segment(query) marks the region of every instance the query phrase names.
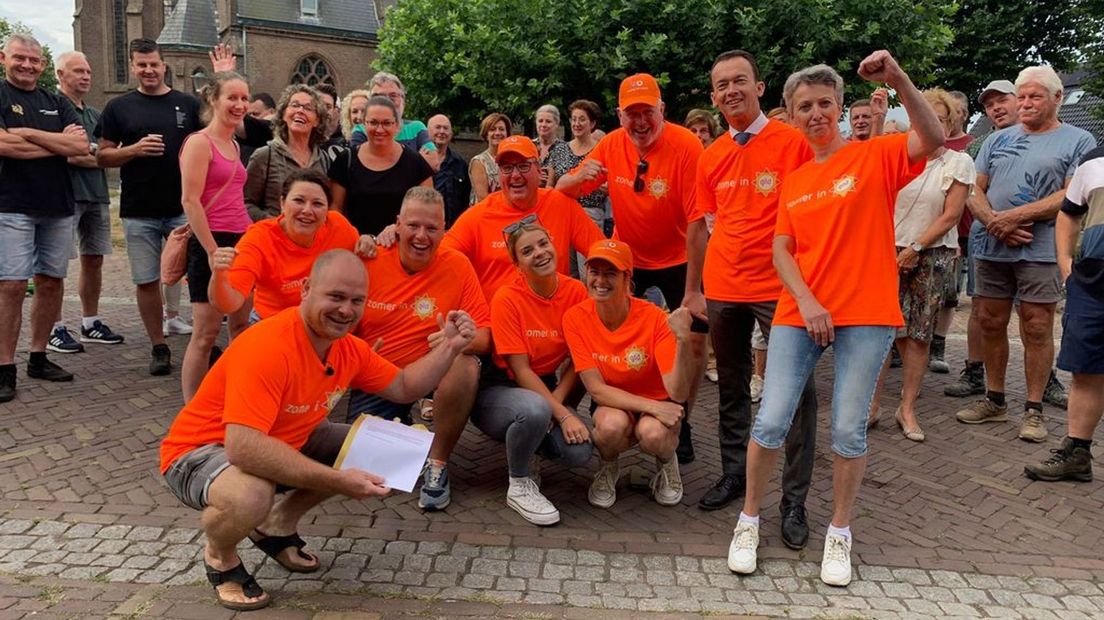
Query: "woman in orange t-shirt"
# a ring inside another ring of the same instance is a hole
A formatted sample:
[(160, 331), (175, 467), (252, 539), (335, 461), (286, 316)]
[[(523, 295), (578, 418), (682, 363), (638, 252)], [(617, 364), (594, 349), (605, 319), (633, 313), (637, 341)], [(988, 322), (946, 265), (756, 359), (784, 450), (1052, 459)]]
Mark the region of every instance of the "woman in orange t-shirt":
[(694, 358), (689, 341), (691, 317), (687, 308), (680, 308), (668, 316), (654, 304), (632, 296), (632, 251), (626, 243), (616, 240), (603, 240), (592, 244), (586, 263), (586, 282), (590, 298), (568, 310), (563, 319), (564, 336), (570, 349), (575, 368), (595, 404), (593, 440), (602, 458), (602, 463), (588, 492), (588, 501), (597, 507), (610, 508), (616, 500), (616, 486), (620, 473), (618, 456), (638, 442), (642, 452), (655, 456), (657, 471), (650, 489), (660, 505), (675, 505), (681, 501), (683, 490), (675, 451), (684, 414), (683, 404), (689, 396), (691, 382), (694, 378)]
[(784, 84), (784, 97), (794, 126), (804, 132), (815, 158), (789, 174), (782, 183), (773, 249), (774, 263), (784, 286), (771, 329), (763, 401), (753, 426), (748, 451), (746, 500), (729, 549), (728, 566), (736, 573), (752, 573), (756, 567), (760, 507), (767, 482), (788, 431), (803, 388), (821, 354), (832, 345), (836, 372), (832, 416), (834, 512), (825, 541), (820, 579), (829, 585), (844, 586), (851, 581), (851, 514), (866, 465), (866, 421), (877, 378), (898, 326), (903, 324), (897, 293), (898, 276), (893, 221), (896, 193), (923, 170), (927, 156), (943, 144), (944, 132), (934, 112), (891, 55), (883, 49), (868, 56), (859, 66), (859, 75), (870, 82), (886, 83), (896, 91), (909, 115), (912, 132), (849, 142), (840, 135), (838, 121), (842, 112), (843, 79), (831, 68), (821, 64), (793, 73)]
[(242, 306), (251, 294), (255, 295), (253, 321), (266, 318), (286, 308), (299, 305), (302, 284), (308, 276), (316, 258), (330, 249), (354, 249), (361, 254), (373, 254), (375, 250), (374, 239), (366, 235), (358, 238), (357, 230), (340, 214), (329, 210), (330, 193), (328, 181), (321, 172), (305, 168), (289, 172), (283, 185), (280, 206), (281, 214), (278, 218), (263, 220), (252, 225), (235, 247), (218, 248), (214, 254), (212, 276), (208, 290), (211, 303), (221, 312), (232, 313)]
[(593, 450), (588, 424), (574, 411), (582, 395), (574, 369), (568, 358), (569, 352), (562, 333), (562, 318), (565, 310), (586, 299), (586, 290), (580, 282), (557, 272), (557, 255), (547, 230), (537, 223), (519, 223), (508, 228), (506, 243), (508, 253), (523, 277), (498, 290), (491, 303), (491, 326), (495, 347), (494, 364), (485, 365), (476, 402), (470, 418), (472, 423), (489, 436), (505, 443), (509, 473), (507, 505), (533, 524), (550, 525), (559, 521), (558, 509), (540, 493), (537, 472), (530, 468), (536, 454), (563, 462), (567, 467), (579, 467), (589, 460)]

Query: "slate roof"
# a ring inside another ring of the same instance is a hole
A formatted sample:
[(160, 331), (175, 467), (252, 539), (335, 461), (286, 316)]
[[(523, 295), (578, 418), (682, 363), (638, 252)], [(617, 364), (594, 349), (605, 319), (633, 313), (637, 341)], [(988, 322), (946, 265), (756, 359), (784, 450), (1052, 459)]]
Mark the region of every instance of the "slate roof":
[(160, 35), (157, 40), (158, 44), (168, 49), (193, 48), (206, 50), (212, 48), (219, 42), (216, 12), (213, 0), (177, 0), (175, 7), (168, 17)]
[(369, 40), (375, 39), (380, 26), (380, 20), (376, 10), (376, 4), (371, 0), (318, 0), (318, 16), (302, 16), (300, 0), (238, 0), (238, 9), (235, 21), (244, 25), (254, 25), (274, 27), (301, 32), (313, 32)]

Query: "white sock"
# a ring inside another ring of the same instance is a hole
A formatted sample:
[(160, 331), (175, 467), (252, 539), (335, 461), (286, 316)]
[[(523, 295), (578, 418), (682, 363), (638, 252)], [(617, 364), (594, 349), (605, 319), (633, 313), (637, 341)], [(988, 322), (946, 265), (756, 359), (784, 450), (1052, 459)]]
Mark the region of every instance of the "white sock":
[(754, 516), (754, 517), (747, 515), (741, 511), (739, 518), (739, 523), (747, 523), (758, 527), (760, 523), (760, 516)]
[(842, 528), (838, 528), (829, 523), (827, 534), (832, 535), (836, 535), (841, 536), (845, 538), (849, 541), (851, 540), (851, 531), (849, 526)]
[(65, 326), (64, 322), (63, 321), (59, 321), (54, 324), (52, 330), (50, 331), (56, 330), (60, 328), (64, 328)]
[(82, 317), (82, 326), (86, 329), (91, 329), (94, 325), (96, 321), (100, 320), (100, 316), (94, 316), (90, 317)]

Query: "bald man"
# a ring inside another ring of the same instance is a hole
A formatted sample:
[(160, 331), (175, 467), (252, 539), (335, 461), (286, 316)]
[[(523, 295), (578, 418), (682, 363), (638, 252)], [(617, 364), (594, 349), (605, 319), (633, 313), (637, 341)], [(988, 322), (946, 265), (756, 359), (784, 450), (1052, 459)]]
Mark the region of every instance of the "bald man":
[(262, 321), (234, 341), (204, 379), (195, 397), (178, 414), (161, 446), (161, 470), (171, 490), (184, 504), (201, 511), (206, 541), (203, 557), (207, 575), (220, 605), (237, 610), (256, 609), (268, 605), (269, 597), (245, 569), (235, 547), (246, 538), (283, 567), (294, 572), (312, 572), (321, 568), (317, 557), (302, 550), (305, 544), (297, 535), (297, 523), (306, 512), (333, 494), (358, 499), (390, 493), (385, 480), (367, 471), (334, 469), (333, 465), (350, 427), (326, 421), (329, 413), (350, 386), (397, 401), (411, 401), (433, 388), (474, 336), (475, 326), (464, 312), (448, 312), (428, 354), (401, 370), (375, 353), (368, 344), (350, 334), (364, 312), (368, 277), (360, 259), (347, 250), (330, 250), (319, 257), (302, 289), (302, 303)]
[(471, 189), (467, 162), (449, 147), (453, 136), (453, 131), (449, 118), (441, 113), (430, 118), (427, 122), (429, 134), (436, 148), (436, 153), (439, 161), (434, 178), (434, 188), (444, 196), (446, 227), (451, 227), (462, 212), (468, 208)]

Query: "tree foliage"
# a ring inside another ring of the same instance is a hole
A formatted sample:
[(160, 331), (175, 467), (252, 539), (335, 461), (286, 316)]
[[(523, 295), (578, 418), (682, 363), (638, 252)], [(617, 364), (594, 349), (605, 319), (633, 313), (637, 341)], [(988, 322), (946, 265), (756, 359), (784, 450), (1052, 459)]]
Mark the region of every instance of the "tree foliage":
[[(44, 89), (53, 92), (57, 90), (58, 86), (52, 54), (48, 45), (43, 45), (43, 56), (46, 61), (46, 66), (38, 80), (38, 85)], [(20, 32), (33, 35), (32, 30), (20, 22), (10, 22), (6, 19), (0, 17), (0, 41), (6, 39), (8, 35), (14, 32)], [(5, 75), (5, 68), (0, 64), (0, 79), (4, 79)]]
[(563, 108), (575, 98), (593, 99), (611, 112), (621, 78), (639, 71), (651, 72), (662, 83), (669, 118), (676, 118), (692, 107), (708, 106), (708, 71), (714, 56), (723, 51), (740, 47), (756, 54), (768, 90), (764, 104), (780, 103), (782, 83), (791, 71), (820, 61), (832, 65), (846, 77), (849, 97), (866, 96), (872, 88), (853, 75), (859, 61), (873, 49), (890, 48), (913, 77), (926, 82), (935, 75), (935, 60), (953, 38), (947, 23), (956, 6), (939, 0), (781, 0), (754, 2), (734, 0), (404, 0), (390, 10), (381, 33), (379, 67), (399, 74), (406, 83), (411, 116), (445, 112), (461, 125), (472, 126), (488, 111), (501, 111), (518, 120), (528, 119), (539, 104), (551, 103)]

